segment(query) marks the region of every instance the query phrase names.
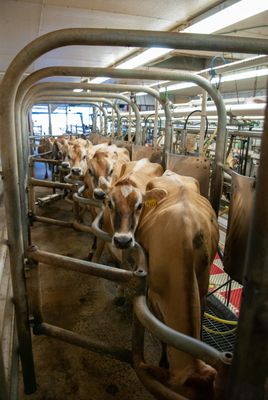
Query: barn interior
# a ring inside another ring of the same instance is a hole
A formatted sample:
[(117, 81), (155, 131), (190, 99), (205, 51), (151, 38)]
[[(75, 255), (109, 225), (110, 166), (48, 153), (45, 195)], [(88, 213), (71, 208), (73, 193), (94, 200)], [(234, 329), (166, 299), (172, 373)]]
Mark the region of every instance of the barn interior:
[[(50, 140), (61, 138), (90, 140), (94, 145), (108, 142), (128, 149), (132, 162), (146, 157), (179, 174), (196, 178), (199, 182), (202, 196), (208, 198), (218, 217), (220, 236), (216, 255), (211, 266), (206, 308), (202, 323), (202, 342), (210, 348), (196, 347), (205, 361), (221, 358), (214, 400), (261, 400), (268, 396), (267, 375), (268, 355), (267, 340), (267, 203), (267, 117), (265, 113), (267, 100), (268, 50), (268, 3), (263, 0), (166, 0), (127, 1), (117, 0), (2, 0), (0, 7), (0, 196), (0, 400), (110, 400), (191, 399), (165, 387), (162, 377), (136, 365), (136, 357), (140, 357), (138, 346), (144, 346), (145, 364), (157, 366), (161, 357), (161, 341), (167, 326), (155, 327), (150, 314), (143, 345), (137, 320), (140, 309), (134, 299), (141, 293), (131, 287), (126, 289), (124, 299), (117, 294), (120, 271), (137, 269), (129, 255), (120, 267), (105, 249), (97, 266), (89, 258), (96, 234), (103, 235), (94, 223), (88, 208), (97, 203), (82, 196), (83, 181), (75, 179), (55, 156)], [(165, 338), (174, 344), (180, 337), (167, 332)]]

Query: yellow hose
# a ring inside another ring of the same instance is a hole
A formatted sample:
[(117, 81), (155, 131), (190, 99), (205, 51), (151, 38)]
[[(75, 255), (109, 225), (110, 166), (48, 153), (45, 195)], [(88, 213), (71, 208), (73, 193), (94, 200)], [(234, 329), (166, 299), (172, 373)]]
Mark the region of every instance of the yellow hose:
[(238, 323), (237, 321), (233, 321), (222, 319), (218, 317), (212, 315), (206, 312), (205, 311), (204, 316), (207, 318), (213, 320), (217, 322), (223, 323), (228, 325), (232, 325), (236, 326)]
[(206, 327), (206, 326), (203, 325), (203, 329), (207, 332), (212, 333), (218, 335), (227, 335), (232, 333), (236, 331), (237, 328), (236, 327), (227, 331), (216, 331)]

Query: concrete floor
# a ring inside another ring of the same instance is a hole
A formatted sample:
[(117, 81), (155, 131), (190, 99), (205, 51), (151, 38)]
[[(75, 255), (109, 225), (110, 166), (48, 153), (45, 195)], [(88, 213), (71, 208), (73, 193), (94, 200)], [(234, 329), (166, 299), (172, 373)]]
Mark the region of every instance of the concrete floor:
[[(140, 383), (133, 369), (126, 364), (44, 336), (33, 336), (33, 347), (37, 381), (37, 392), (31, 395), (24, 395), (22, 381), (20, 377), (19, 400), (108, 400), (112, 399), (121, 400), (152, 400), (153, 398)], [(114, 301), (116, 288), (114, 283), (97, 278), (41, 264), (41, 277), (43, 312), (45, 321), (56, 325), (114, 345), (130, 348), (131, 328), (132, 313), (130, 303), (123, 306), (116, 306)], [(90, 234), (80, 232), (67, 228), (35, 222), (32, 232), (33, 243), (45, 250), (81, 259), (86, 257), (90, 248), (92, 238)], [(72, 219), (71, 205), (62, 200), (38, 210), (38, 214), (66, 220)], [(157, 360), (159, 349), (159, 343), (148, 334), (146, 338), (146, 352), (149, 358)]]

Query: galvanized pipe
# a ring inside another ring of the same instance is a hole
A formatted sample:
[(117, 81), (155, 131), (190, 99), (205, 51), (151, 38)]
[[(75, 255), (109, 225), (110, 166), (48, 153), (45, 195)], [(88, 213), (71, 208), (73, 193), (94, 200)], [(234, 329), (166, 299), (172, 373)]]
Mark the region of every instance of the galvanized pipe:
[(266, 112), (264, 129), (261, 148), (260, 162), (256, 184), (256, 191), (251, 220), (245, 265), (244, 286), (238, 327), (237, 338), (234, 354), (234, 360), (231, 371), (228, 397), (232, 400), (246, 400), (265, 399), (267, 394), (268, 358), (268, 347), (267, 343), (268, 329), (268, 254), (267, 250), (268, 238), (268, 106), (266, 106)]
[[(20, 197), (23, 196), (21, 184), (19, 178), (24, 175), (19, 171), (20, 163), (17, 164), (19, 149), (16, 148), (16, 139), (14, 115), (14, 108), (17, 89), (25, 70), (40, 56), (55, 48), (70, 45), (115, 45), (141, 47), (157, 46), (177, 49), (178, 48), (221, 51), (259, 53), (268, 54), (268, 44), (266, 40), (243, 38), (224, 37), (213, 35), (209, 36), (205, 35), (168, 33), (147, 31), (114, 30), (73, 28), (52, 32), (39, 37), (24, 47), (11, 63), (4, 76), (1, 83), (0, 110), (0, 128), (2, 141), (1, 145), (5, 192), (5, 202), (13, 286), (14, 300), (16, 307), (16, 315), (23, 377), (26, 392), (31, 393), (36, 389), (31, 340), (28, 317), (25, 282), (23, 276), (24, 241), (23, 232), (24, 217), (22, 215)], [(221, 170), (217, 167), (213, 182), (216, 186), (212, 198), (214, 208), (218, 211), (222, 179)], [(216, 158), (222, 158), (216, 150)], [(225, 144), (223, 139), (221, 151)]]
[(133, 319), (132, 340), (133, 366), (137, 375), (140, 380), (150, 393), (152, 393), (156, 399), (161, 400), (190, 400), (177, 393), (165, 386), (160, 382), (152, 377), (152, 376), (144, 367), (146, 364), (144, 360), (144, 333), (145, 329), (137, 318), (134, 313)]
[(48, 323), (43, 322), (40, 324), (35, 326), (35, 333), (39, 334), (43, 334), (50, 337), (78, 346), (103, 355), (107, 357), (111, 357), (126, 363), (132, 364), (132, 354), (130, 350), (124, 349), (116, 346), (112, 346), (89, 338), (74, 332), (52, 325)]
[(38, 262), (51, 265), (57, 267), (75, 271), (99, 277), (117, 282), (128, 282), (136, 278), (133, 272), (104, 265), (82, 260), (80, 260), (69, 257), (56, 254), (45, 251), (39, 250), (36, 248), (29, 248), (27, 254), (29, 258)]
[[(91, 88), (89, 87), (99, 88), (99, 86), (95, 84), (85, 84), (63, 83), (65, 82), (59, 83), (54, 83), (43, 83), (37, 84), (29, 89), (27, 93), (26, 98), (32, 97), (36, 94), (44, 93), (45, 89), (47, 90), (47, 93), (44, 95), (53, 94), (53, 89), (58, 91), (57, 95), (65, 94), (64, 89), (68, 90), (78, 88), (83, 88), (87, 90)], [(133, 110), (135, 114), (136, 120), (136, 135), (138, 136), (137, 140), (140, 141), (141, 131), (141, 124), (139, 112), (138, 108), (135, 103), (132, 102), (128, 97), (121, 94), (112, 93), (108, 92), (101, 93), (97, 92), (85, 93), (90, 97), (94, 97), (99, 98), (97, 97), (110, 98), (116, 98), (120, 99), (129, 104), (129, 105)], [(71, 92), (70, 95), (74, 97), (81, 97), (81, 93), (77, 93)], [(52, 91), (51, 93), (48, 91)]]
[(162, 341), (167, 344), (177, 349), (185, 352), (198, 359), (200, 359), (217, 368), (218, 368), (221, 363), (227, 364), (231, 364), (232, 354), (225, 352), (220, 352), (214, 348), (196, 339), (178, 332), (159, 321), (148, 309), (145, 296), (136, 296), (133, 300), (134, 311), (137, 317), (145, 328), (147, 329)]
[[(216, 212), (218, 212), (222, 186), (222, 170), (220, 165), (224, 163), (226, 143), (226, 117), (225, 106), (219, 93), (211, 84), (208, 80), (200, 76), (189, 73), (172, 71), (166, 70), (135, 70), (137, 71), (106, 68), (93, 68), (91, 72), (94, 76), (99, 75), (99, 76), (120, 77), (128, 78), (129, 77), (139, 79), (171, 80), (180, 81), (187, 81), (195, 83), (207, 91), (214, 101), (218, 112), (218, 131), (216, 145), (215, 162), (213, 168), (212, 180), (210, 198), (212, 204)], [(172, 142), (170, 137), (170, 143), (167, 142), (167, 148), (170, 149)], [(87, 73), (89, 76), (90, 70), (88, 69)], [(45, 74), (46, 70), (42, 73)]]
[[(126, 102), (130, 104), (133, 109), (135, 113), (136, 119), (136, 132), (140, 132), (140, 122), (139, 124), (140, 119), (138, 107), (133, 103), (126, 97), (122, 95), (118, 94), (104, 93), (100, 92), (100, 93), (95, 92), (92, 96), (92, 98), (90, 94), (76, 93), (70, 93), (66, 91), (59, 92), (55, 93), (48, 91), (42, 95), (36, 96), (30, 100), (31, 102), (28, 101), (27, 106), (29, 107), (38, 102), (49, 102), (53, 101), (53, 103), (60, 103), (64, 102), (66, 103), (71, 101), (76, 102), (81, 104), (81, 100), (78, 100), (79, 98), (86, 102), (91, 101), (97, 101), (100, 97), (100, 101), (107, 102), (106, 98), (102, 97), (104, 95), (111, 98), (119, 98)], [(121, 132), (121, 127), (119, 122), (118, 136)], [(56, 99), (63, 99), (61, 100), (54, 100)]]

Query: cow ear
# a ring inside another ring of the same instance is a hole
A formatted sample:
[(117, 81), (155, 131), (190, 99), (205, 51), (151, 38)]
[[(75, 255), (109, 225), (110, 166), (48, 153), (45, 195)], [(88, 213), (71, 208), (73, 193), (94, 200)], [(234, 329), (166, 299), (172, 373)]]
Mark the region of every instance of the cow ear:
[(165, 189), (157, 188), (153, 188), (153, 189), (146, 191), (143, 198), (145, 206), (151, 208), (157, 206), (158, 203), (167, 196), (167, 192)]
[(112, 154), (112, 158), (115, 162), (118, 158), (118, 154), (115, 150)]
[(54, 143), (55, 145), (60, 152), (61, 148), (62, 150), (63, 144), (56, 140), (55, 141)]
[(87, 138), (86, 143), (86, 148), (90, 148), (94, 145), (91, 143), (91, 140), (90, 142)]

